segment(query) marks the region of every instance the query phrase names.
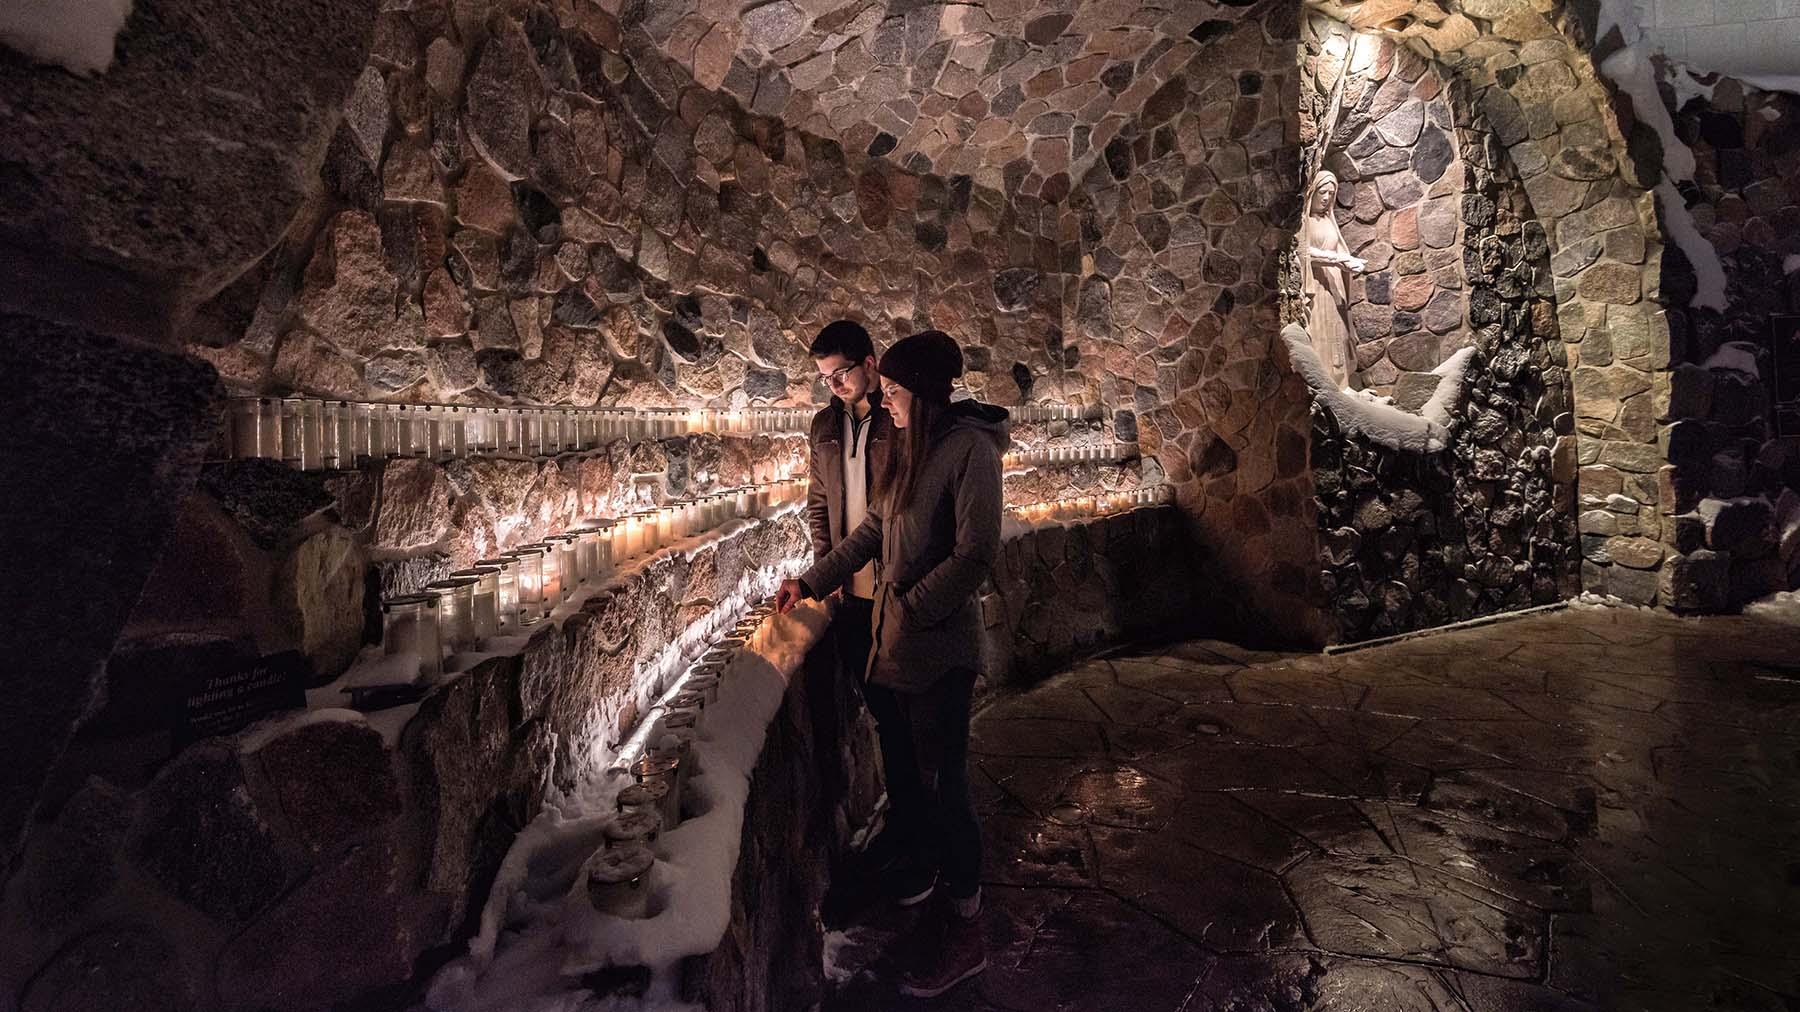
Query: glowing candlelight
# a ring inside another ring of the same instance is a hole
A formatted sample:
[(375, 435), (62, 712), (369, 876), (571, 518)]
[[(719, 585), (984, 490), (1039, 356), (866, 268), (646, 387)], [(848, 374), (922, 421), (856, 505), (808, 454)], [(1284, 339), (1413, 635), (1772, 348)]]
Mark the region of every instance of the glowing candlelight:
[(540, 546), (527, 546), (505, 553), (505, 557), (517, 560), (516, 579), (519, 623), (523, 625), (533, 623), (540, 615), (540, 610), (548, 611), (545, 601), (544, 568), (545, 551)]

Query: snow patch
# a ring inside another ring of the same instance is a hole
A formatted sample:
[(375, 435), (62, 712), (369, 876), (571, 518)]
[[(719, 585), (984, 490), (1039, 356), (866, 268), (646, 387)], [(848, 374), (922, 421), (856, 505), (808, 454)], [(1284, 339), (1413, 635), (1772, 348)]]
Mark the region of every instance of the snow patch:
[[(658, 838), (649, 882), (651, 915), (638, 921), (601, 914), (590, 903), (579, 874), (582, 861), (598, 847), (626, 777), (608, 769), (547, 810), (517, 836), (502, 865), (468, 954), (439, 971), (428, 991), (428, 1006), (439, 1012), (621, 1012), (698, 1010), (677, 998), (679, 960), (715, 950), (729, 925), (731, 885), (737, 863), (748, 787), (770, 723), (808, 651), (823, 637), (830, 615), (827, 605), (809, 601), (785, 616), (771, 616), (728, 665), (694, 747), (698, 771), (688, 783), (688, 818)], [(645, 996), (599, 999), (580, 984), (582, 975), (607, 966), (646, 966), (653, 975)], [(634, 758), (630, 745), (618, 761)]]
[[(1603, 38), (1617, 28), (1624, 46), (1601, 62), (1598, 69), (1632, 100), (1633, 116), (1657, 132), (1663, 151), (1664, 179), (1655, 189), (1662, 207), (1663, 226), (1693, 266), (1699, 283), (1690, 306), (1725, 311), (1728, 306), (1724, 271), (1715, 247), (1698, 232), (1692, 215), (1675, 184), (1695, 178), (1696, 160), (1692, 150), (1678, 137), (1670, 112), (1661, 98), (1652, 61), (1632, 0), (1602, 0), (1598, 23), (1598, 36)], [(1678, 106), (1685, 101), (1683, 93), (1700, 94), (1702, 86), (1683, 70), (1673, 74)]]
[(1747, 342), (1726, 342), (1706, 359), (1702, 366), (1710, 370), (1719, 369), (1737, 372), (1746, 375), (1753, 380), (1761, 378), (1757, 362), (1757, 347)]
[(1776, 593), (1746, 605), (1743, 611), (1745, 615), (1765, 619), (1770, 619), (1785, 623), (1800, 623), (1800, 590), (1790, 590)]
[(1673, 180), (1666, 175), (1655, 189), (1661, 208), (1664, 227), (1693, 266), (1698, 284), (1689, 306), (1724, 312), (1728, 307), (1725, 272), (1715, 247), (1698, 230), (1691, 212)]
[(1792, 75), (1750, 75), (1736, 78), (1742, 83), (1765, 92), (1781, 92), (1800, 96), (1800, 76)]
[(1783, 263), (1783, 271), (1784, 275), (1790, 275), (1800, 271), (1800, 254), (1790, 254), (1785, 259)]
[(116, 37), (124, 26), (132, 7), (131, 0), (8, 0), (0, 5), (0, 44), (13, 48), (37, 63), (55, 65), (80, 75), (95, 74), (106, 70), (113, 60)]
[(368, 721), (363, 713), (345, 708), (298, 710), (262, 720), (242, 732), (238, 742), (239, 751), (243, 753), (253, 753), (266, 746), (276, 738), (301, 728), (320, 723), (344, 723), (367, 725)]
[(1416, 452), (1439, 452), (1447, 446), (1455, 404), (1460, 399), (1465, 372), (1475, 350), (1463, 347), (1431, 372), (1439, 378), (1439, 384), (1418, 415), (1336, 387), (1323, 367), (1304, 328), (1296, 323), (1284, 328), (1281, 335), (1286, 344), (1292, 364), (1346, 432), (1358, 434), (1392, 449)]

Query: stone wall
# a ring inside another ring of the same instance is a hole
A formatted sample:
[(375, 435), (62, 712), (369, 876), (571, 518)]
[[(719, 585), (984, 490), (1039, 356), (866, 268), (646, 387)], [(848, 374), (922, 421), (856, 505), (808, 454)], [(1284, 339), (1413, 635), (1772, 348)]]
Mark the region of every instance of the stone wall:
[[(777, 569), (808, 554), (802, 518), (790, 513), (739, 532), (694, 555), (667, 553), (561, 621), (537, 625), (518, 654), (486, 659), (406, 707), (362, 715), (340, 710), (295, 717), (192, 745), (157, 769), (151, 745), (167, 748), (142, 697), (120, 691), (90, 726), (87, 756), (110, 750), (110, 760), (67, 773), (76, 786), (46, 813), (5, 896), (0, 973), (25, 1009), (403, 1008), (437, 966), (460, 953), (512, 837), (553, 799), (576, 788), (634, 719), (635, 673), (689, 616)], [(727, 938), (718, 951), (686, 967), (687, 989), (716, 1008), (790, 1009), (817, 988), (821, 939), (810, 925), (832, 860), (869, 816), (879, 789), (870, 728), (828, 655), (809, 659), (775, 720), (753, 780)], [(1079, 654), (1127, 637), (1173, 634), (1195, 618), (1192, 574), (1168, 568), (1189, 555), (1180, 511), (1161, 507), (1010, 534), (985, 599), (996, 685), (1043, 676)], [(162, 674), (186, 655), (164, 643)]]
[(664, 553), (563, 620), (538, 624), (519, 653), (485, 659), (408, 707), (362, 715), (340, 710), (286, 717), (238, 735), (204, 740), (156, 769), (143, 743), (157, 739), (156, 712), (121, 693), (90, 723), (89, 764), (74, 791), (50, 807), (7, 890), (0, 972), (24, 1009), (400, 1007), (413, 979), (460, 951), (513, 836), (553, 798), (592, 776), (635, 717), (638, 672), (691, 616), (751, 584), (766, 594), (779, 567), (803, 558), (809, 544), (800, 515), (791, 512), (737, 531), (697, 553)]
[(1707, 96), (1692, 98), (1675, 111), (1679, 138), (1693, 149), (1697, 163), (1696, 181), (1681, 192), (1700, 232), (1719, 255), (1727, 279), (1727, 310), (1685, 308), (1696, 286), (1694, 269), (1676, 246), (1665, 249), (1662, 268), (1674, 365), (1658, 416), (1669, 422), (1658, 512), (1670, 556), (1662, 579), (1663, 601), (1673, 609), (1713, 611), (1731, 608), (1768, 593), (1800, 586), (1800, 419), (1790, 419), (1786, 438), (1777, 433), (1774, 316), (1800, 314), (1800, 277), (1790, 260), (1800, 252), (1800, 147), (1792, 135), (1800, 121), (1800, 101), (1786, 94), (1762, 92), (1729, 78), (1718, 78)]
[(1299, 639), (1321, 637), (1313, 600), (1316, 546), (1307, 471), (1304, 382), (1277, 362), (1279, 253), (1297, 225), (1299, 152), (1296, 125), (1298, 9), (1266, 4), (1240, 11), (1221, 9), (1194, 30), (1202, 52), (1146, 100), (1141, 114), (1108, 143), (1069, 201), (1077, 226), (1082, 278), (1069, 307), (1069, 331), (1089, 384), (1103, 403), (1135, 409), (1143, 453), (1155, 457), (1193, 520), (1209, 564), (1208, 580), (1239, 591), (1221, 602), (1226, 626)]
[(932, 325), (971, 343), (969, 389), (1006, 404), (1056, 392), (1060, 365), (1045, 340), (1060, 320), (1062, 294), (1055, 214), (1037, 197), (1004, 199), (965, 176), (918, 175), (754, 112), (753, 96), (698, 85), (644, 33), (642, 6), (617, 16), (596, 5), (538, 2), (450, 12), (439, 4), (386, 10), (376, 20), (374, 45), (321, 171), (322, 195), (295, 218), (281, 246), (210, 305), (192, 345), (237, 389), (407, 401), (650, 404), (808, 403), (817, 378), (804, 349), (820, 325), (845, 315), (867, 321), (880, 342)]
[(1119, 643), (1171, 640), (1213, 629), (1223, 590), (1207, 583), (1205, 558), (1193, 542), (1190, 526), (1179, 509), (1152, 507), (1026, 531), (1006, 541), (982, 597), (987, 633), (988, 676), (985, 691), (993, 693), (1028, 685), (1061, 670), (1080, 657)]
[(1379, 35), (1353, 36), (1343, 24), (1313, 17), (1303, 44), (1302, 73), (1313, 112), (1305, 118), (1310, 161), (1340, 174), (1340, 226), (1352, 250), (1369, 261), (1371, 273), (1351, 286), (1363, 386), (1391, 392), (1403, 409), (1416, 410), (1439, 386), (1432, 370), (1459, 347), (1473, 346), (1446, 450), (1433, 454), (1400, 451), (1343, 431), (1325, 407), (1315, 405), (1311, 457), (1317, 494), (1324, 590), (1337, 642), (1351, 642), (1559, 600), (1576, 592), (1574, 427), (1564, 351), (1553, 310), (1548, 244), (1513, 163), (1466, 82), (1449, 69)]

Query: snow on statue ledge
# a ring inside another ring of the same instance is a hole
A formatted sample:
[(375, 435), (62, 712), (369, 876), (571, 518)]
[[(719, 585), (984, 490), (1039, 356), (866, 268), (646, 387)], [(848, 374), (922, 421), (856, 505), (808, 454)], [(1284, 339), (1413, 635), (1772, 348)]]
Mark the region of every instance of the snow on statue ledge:
[(1333, 385), (1305, 329), (1297, 323), (1286, 326), (1281, 333), (1294, 369), (1306, 380), (1316, 399), (1328, 409), (1342, 429), (1397, 450), (1432, 453), (1446, 448), (1454, 405), (1460, 398), (1467, 364), (1474, 354), (1474, 348), (1461, 348), (1431, 372), (1440, 378), (1436, 389), (1417, 415)]

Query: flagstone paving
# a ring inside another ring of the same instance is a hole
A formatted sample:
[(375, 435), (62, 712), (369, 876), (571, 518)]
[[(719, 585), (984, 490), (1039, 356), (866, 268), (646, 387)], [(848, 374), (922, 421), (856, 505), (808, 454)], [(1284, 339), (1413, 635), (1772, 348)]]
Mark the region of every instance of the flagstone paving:
[(987, 841), (984, 919), (991, 969), (932, 1003), (895, 998), (883, 952), (912, 914), (886, 910), (863, 915), (836, 951), (832, 1012), (891, 1009), (1347, 1012), (1574, 1012), (1588, 1010), (1794, 1012), (1800, 998), (1800, 614), (1683, 619), (1646, 610), (1580, 607), (1329, 656), (1254, 652), (1211, 641), (1094, 660), (984, 709), (973, 723), (971, 764)]

